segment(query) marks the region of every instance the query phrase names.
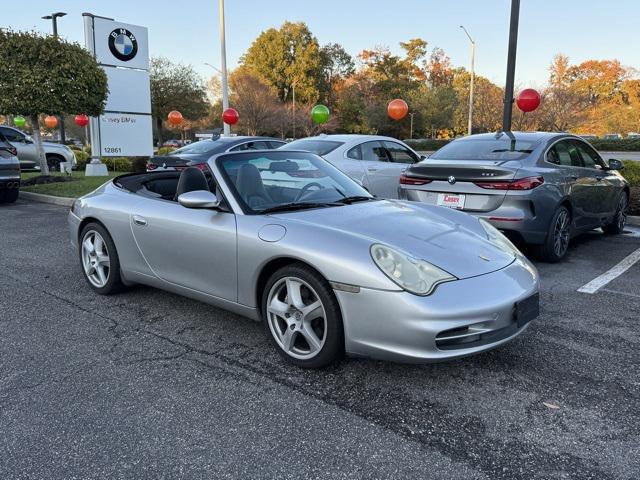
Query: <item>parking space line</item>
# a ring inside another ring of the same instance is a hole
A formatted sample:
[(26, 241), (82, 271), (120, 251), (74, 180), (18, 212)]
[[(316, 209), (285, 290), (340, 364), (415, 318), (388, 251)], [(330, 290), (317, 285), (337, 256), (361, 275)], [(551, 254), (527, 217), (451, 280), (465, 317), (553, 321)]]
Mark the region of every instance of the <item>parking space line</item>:
[(578, 292), (593, 294), (612, 281), (624, 273), (636, 263), (640, 260), (640, 248), (639, 248), (626, 257), (620, 262), (609, 270), (578, 289)]

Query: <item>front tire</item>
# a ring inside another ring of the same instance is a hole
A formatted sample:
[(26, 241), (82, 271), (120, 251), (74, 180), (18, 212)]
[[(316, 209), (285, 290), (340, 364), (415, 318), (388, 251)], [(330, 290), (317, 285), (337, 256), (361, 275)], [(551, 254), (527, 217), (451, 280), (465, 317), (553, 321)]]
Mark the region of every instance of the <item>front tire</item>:
[(265, 330), (281, 356), (290, 363), (303, 368), (322, 368), (339, 359), (344, 354), (344, 338), (342, 318), (338, 303), (328, 282), (314, 270), (304, 264), (294, 264), (279, 269), (270, 277), (265, 286), (262, 297), (262, 314)]
[(95, 292), (101, 295), (109, 295), (123, 290), (124, 286), (121, 280), (119, 259), (115, 245), (111, 237), (105, 228), (97, 223), (89, 223), (83, 228), (79, 238), (79, 254), (80, 264), (86, 281)]
[(551, 221), (545, 241), (542, 245), (537, 246), (536, 252), (538, 257), (543, 261), (551, 263), (556, 263), (562, 260), (565, 256), (567, 252), (571, 235), (571, 215), (567, 207), (562, 205), (556, 211)]
[(617, 208), (616, 213), (611, 222), (606, 224), (601, 227), (603, 231), (608, 234), (619, 234), (623, 233), (626, 225), (627, 209), (628, 209), (629, 201), (627, 193), (623, 191), (619, 199)]

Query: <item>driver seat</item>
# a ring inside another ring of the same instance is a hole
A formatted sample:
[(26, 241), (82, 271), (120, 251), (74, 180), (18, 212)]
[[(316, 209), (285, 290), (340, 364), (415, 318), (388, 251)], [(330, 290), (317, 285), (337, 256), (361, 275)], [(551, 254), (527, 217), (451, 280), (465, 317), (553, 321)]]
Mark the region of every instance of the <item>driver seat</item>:
[(195, 167), (187, 167), (180, 175), (174, 199), (174, 201), (177, 201), (179, 196), (184, 193), (201, 190), (210, 191), (208, 182), (203, 172), (199, 169)]
[(252, 208), (256, 206), (273, 203), (273, 202), (266, 190), (262, 181), (259, 170), (255, 165), (247, 163), (241, 166), (238, 173), (236, 186), (239, 193), (248, 206)]

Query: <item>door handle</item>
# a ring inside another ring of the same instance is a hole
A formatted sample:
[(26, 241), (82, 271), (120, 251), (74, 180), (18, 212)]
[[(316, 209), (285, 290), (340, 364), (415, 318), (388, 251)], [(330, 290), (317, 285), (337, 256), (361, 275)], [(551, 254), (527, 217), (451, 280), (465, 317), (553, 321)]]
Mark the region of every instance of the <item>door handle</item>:
[(141, 226), (145, 226), (147, 225), (147, 221), (146, 219), (142, 217), (137, 215), (133, 215), (133, 220), (134, 224)]
[(375, 172), (379, 169), (373, 167), (369, 167), (366, 169), (370, 172)]

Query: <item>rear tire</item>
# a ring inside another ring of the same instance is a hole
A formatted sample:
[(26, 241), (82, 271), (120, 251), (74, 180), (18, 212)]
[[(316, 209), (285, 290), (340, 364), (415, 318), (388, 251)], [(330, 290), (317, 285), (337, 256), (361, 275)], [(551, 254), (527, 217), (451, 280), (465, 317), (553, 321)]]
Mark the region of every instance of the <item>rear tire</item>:
[(1, 190), (0, 191), (0, 203), (13, 203), (18, 199), (19, 195), (19, 188), (12, 189), (8, 189), (6, 188)]
[(313, 269), (303, 264), (293, 264), (277, 270), (268, 280), (263, 291), (261, 309), (265, 331), (281, 356), (291, 364), (304, 368), (322, 368), (342, 357), (344, 350), (344, 336), (341, 312), (333, 291), (327, 281)]
[(101, 295), (108, 295), (122, 291), (125, 287), (121, 280), (119, 258), (115, 245), (110, 235), (104, 227), (97, 223), (89, 223), (82, 230), (79, 237), (79, 255), (80, 265), (86, 281), (95, 292)]
[(606, 224), (602, 226), (602, 230), (607, 234), (619, 234), (623, 233), (626, 225), (626, 214), (629, 203), (628, 195), (624, 190), (619, 199), (617, 208), (616, 213), (611, 222)]
[(562, 260), (565, 256), (567, 252), (571, 235), (571, 216), (567, 207), (562, 205), (556, 211), (550, 223), (548, 232), (544, 243), (535, 247), (535, 254), (543, 261), (551, 263), (556, 263)]
[(55, 171), (59, 171), (60, 163), (64, 161), (65, 160), (61, 157), (57, 155), (47, 155), (46, 158), (47, 162), (50, 172)]

